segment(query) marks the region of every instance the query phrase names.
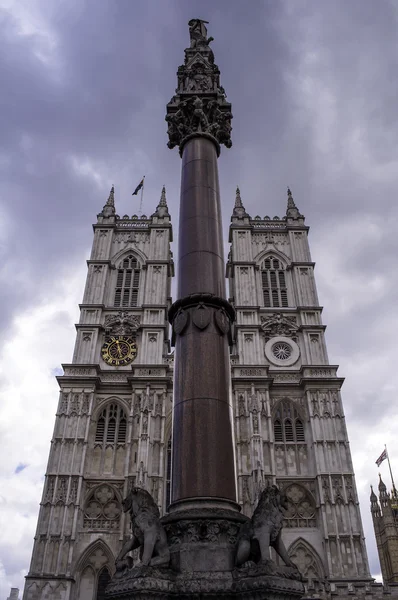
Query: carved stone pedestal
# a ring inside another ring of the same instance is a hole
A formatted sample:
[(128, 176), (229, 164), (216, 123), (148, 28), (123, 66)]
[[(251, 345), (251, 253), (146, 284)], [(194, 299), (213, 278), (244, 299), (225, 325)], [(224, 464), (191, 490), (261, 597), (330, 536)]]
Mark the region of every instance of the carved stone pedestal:
[(135, 567), (116, 573), (107, 589), (107, 599), (112, 600), (143, 600), (148, 598), (161, 599), (203, 600), (207, 598), (219, 598), (242, 600), (299, 600), (305, 591), (297, 571), (290, 567), (276, 567), (272, 561), (256, 564), (249, 561), (240, 568), (235, 568), (234, 564), (239, 532), (241, 525), (249, 522), (248, 518), (233, 510), (201, 506), (203, 507), (179, 510), (160, 519), (167, 535), (171, 558), (169, 568), (151, 567)]
[(296, 579), (288, 579), (292, 575), (287, 567), (285, 572), (277, 572), (272, 575), (265, 565), (263, 569), (257, 567), (250, 572), (250, 568), (246, 569), (234, 569), (230, 571), (188, 571), (177, 573), (170, 568), (141, 567), (128, 570), (119, 578), (114, 577), (108, 586), (106, 596), (111, 600), (145, 600), (149, 598), (165, 600), (179, 599), (184, 600), (202, 600), (221, 597), (225, 599), (248, 600), (299, 600), (304, 592), (303, 584)]

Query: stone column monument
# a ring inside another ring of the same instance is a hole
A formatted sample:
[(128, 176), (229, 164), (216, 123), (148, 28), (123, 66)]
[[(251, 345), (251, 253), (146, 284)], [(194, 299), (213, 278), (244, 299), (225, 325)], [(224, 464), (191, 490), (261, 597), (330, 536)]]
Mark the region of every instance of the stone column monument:
[(231, 322), (234, 318), (234, 310), (225, 298), (225, 269), (217, 159), (220, 152), (220, 143), (231, 146), (231, 108), (220, 85), (218, 68), (214, 63), (214, 55), (209, 46), (205, 22), (193, 18), (190, 22), (191, 47), (185, 50), (185, 64), (179, 67), (176, 93), (167, 106), (169, 148), (178, 145), (182, 159), (179, 235), (178, 300), (173, 304), (169, 315), (175, 339), (175, 362), (172, 481), (172, 510), (178, 505), (187, 506), (199, 499), (208, 499), (220, 506), (236, 504), (236, 492), (232, 430), (228, 340)]
[[(237, 503), (229, 374), (229, 345), (231, 326), (235, 316), (234, 308), (226, 301), (221, 213), (217, 163), (221, 144), (231, 148), (231, 106), (220, 83), (220, 73), (211, 50), (205, 21), (193, 18), (189, 23), (190, 47), (185, 50), (185, 62), (177, 69), (178, 84), (175, 95), (167, 105), (168, 147), (178, 146), (182, 160), (179, 236), (178, 298), (169, 311), (175, 349), (175, 371), (173, 428), (172, 495), (168, 514), (160, 519), (156, 504), (145, 490), (133, 488), (124, 502), (124, 510), (131, 513), (132, 533), (116, 560), (116, 573), (108, 587), (107, 594), (112, 600), (153, 597), (197, 599), (211, 597), (288, 600), (301, 597), (303, 590), (300, 575), (288, 556), (281, 539), (282, 508), (285, 500), (275, 485), (264, 490), (251, 520), (241, 514)], [(141, 564), (135, 566), (128, 552), (140, 547)], [(270, 557), (270, 546), (274, 547), (283, 565), (277, 567)]]

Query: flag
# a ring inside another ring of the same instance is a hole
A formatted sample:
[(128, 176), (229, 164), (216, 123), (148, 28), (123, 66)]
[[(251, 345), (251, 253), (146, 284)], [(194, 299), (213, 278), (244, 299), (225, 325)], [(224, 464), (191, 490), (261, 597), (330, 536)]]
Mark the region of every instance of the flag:
[(387, 450), (385, 449), (376, 461), (375, 461), (377, 466), (379, 467), (383, 461), (387, 458)]
[(143, 187), (144, 183), (144, 177), (137, 186), (135, 190), (132, 194), (133, 195), (137, 195), (139, 190)]

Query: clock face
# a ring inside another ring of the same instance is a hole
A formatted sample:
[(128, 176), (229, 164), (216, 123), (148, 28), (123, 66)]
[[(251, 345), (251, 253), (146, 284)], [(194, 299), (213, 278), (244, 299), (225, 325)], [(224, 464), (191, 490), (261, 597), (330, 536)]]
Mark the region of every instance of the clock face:
[(124, 336), (111, 336), (103, 345), (101, 351), (102, 359), (108, 364), (114, 366), (126, 365), (132, 362), (136, 358), (137, 352), (136, 338)]

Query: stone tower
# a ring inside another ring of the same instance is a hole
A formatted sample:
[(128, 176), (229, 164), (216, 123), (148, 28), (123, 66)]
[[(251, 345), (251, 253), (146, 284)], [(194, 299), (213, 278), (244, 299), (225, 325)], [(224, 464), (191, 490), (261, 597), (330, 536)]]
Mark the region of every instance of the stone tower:
[(388, 493), (386, 486), (380, 476), (379, 487), (379, 503), (377, 497), (372, 488), (370, 497), (372, 518), (383, 580), (385, 584), (398, 583), (398, 494), (394, 485), (391, 494)]
[(133, 483), (148, 488), (163, 512), (169, 491), (172, 388), (172, 360), (170, 356), (167, 315), (170, 304), (170, 291), (173, 263), (170, 247), (172, 231), (164, 187), (156, 211), (149, 217), (120, 217), (115, 213), (114, 188), (94, 226), (94, 237), (80, 317), (72, 363), (64, 366), (64, 374), (58, 378), (60, 394), (29, 574), (25, 584), (24, 600), (90, 600), (103, 598), (102, 592), (114, 570), (114, 560), (128, 531), (129, 525), (120, 505), (128, 487)]
[(244, 207), (238, 188), (230, 228), (231, 247), (227, 267), (231, 299), (237, 314), (231, 360), (231, 368), (234, 403), (239, 501), (247, 515), (252, 513), (259, 492), (268, 481), (276, 482), (287, 494), (289, 506), (285, 521), (284, 539), (290, 555), (312, 587), (317, 587), (326, 578), (343, 593), (355, 582), (369, 580), (369, 570), (353, 469), (340, 392), (343, 380), (336, 375), (337, 366), (329, 364), (321, 316), (322, 308), (318, 302), (312, 261), (308, 243), (308, 228), (294, 201), (292, 194), (288, 189), (286, 217), (251, 218)]

